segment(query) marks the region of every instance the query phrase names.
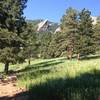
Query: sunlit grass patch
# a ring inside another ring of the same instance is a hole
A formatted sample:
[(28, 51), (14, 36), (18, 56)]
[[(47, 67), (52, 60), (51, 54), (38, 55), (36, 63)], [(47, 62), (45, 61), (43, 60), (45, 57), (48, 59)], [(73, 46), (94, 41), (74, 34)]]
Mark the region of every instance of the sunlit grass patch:
[(100, 70), (100, 59), (95, 59), (85, 60), (79, 61), (75, 59), (71, 60), (67, 60), (66, 58), (55, 58), (57, 59), (52, 59), (38, 60), (32, 61), (31, 65), (29, 66), (24, 67), (26, 68), (26, 71), (21, 72), (22, 74), (19, 78), (19, 83), (20, 85), (28, 87), (31, 84), (36, 85), (34, 84), (39, 84), (43, 82), (45, 82), (49, 79), (65, 78), (74, 78), (81, 75), (82, 74), (89, 72), (91, 72), (91, 70)]

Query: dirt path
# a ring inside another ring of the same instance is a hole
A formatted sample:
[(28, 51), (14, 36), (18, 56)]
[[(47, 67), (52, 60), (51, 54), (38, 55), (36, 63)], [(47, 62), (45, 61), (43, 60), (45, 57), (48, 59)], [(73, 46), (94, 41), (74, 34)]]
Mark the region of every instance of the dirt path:
[(27, 95), (25, 95), (24, 91), (25, 93), (25, 89), (19, 88), (16, 86), (16, 82), (4, 82), (0, 81), (0, 100), (27, 100)]

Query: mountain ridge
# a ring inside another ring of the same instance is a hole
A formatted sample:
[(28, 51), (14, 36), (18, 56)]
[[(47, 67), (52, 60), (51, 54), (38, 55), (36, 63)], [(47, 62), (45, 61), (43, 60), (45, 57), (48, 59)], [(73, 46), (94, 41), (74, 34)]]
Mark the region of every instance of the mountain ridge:
[[(31, 23), (34, 29), (37, 30), (38, 29), (38, 25), (42, 22), (46, 20), (40, 19), (33, 20), (27, 19), (26, 21), (27, 23)], [(47, 20), (48, 21), (49, 29), (48, 27), (48, 32), (55, 32), (55, 30), (59, 27), (59, 23), (54, 22)], [(45, 30), (44, 29), (44, 31), (45, 31)]]

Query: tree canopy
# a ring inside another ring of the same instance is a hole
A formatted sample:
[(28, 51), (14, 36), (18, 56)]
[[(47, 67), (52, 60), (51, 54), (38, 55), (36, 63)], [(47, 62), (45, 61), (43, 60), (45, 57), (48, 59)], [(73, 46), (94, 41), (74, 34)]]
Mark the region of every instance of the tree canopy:
[(14, 63), (18, 61), (21, 56), (19, 57), (18, 53), (22, 50), (20, 48), (24, 45), (24, 41), (22, 37), (22, 35), (21, 33), (25, 32), (24, 31), (24, 29), (26, 26), (25, 18), (23, 16), (23, 11), (26, 6), (26, 4), (27, 0), (1, 0), (0, 3), (0, 61), (5, 64), (5, 72), (8, 73), (9, 63)]

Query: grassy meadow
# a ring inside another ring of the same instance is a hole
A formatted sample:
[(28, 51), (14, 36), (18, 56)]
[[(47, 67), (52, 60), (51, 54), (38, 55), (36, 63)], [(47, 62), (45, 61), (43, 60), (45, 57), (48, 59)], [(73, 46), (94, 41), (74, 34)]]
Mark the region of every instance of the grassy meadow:
[[(31, 98), (28, 100), (100, 100), (100, 60), (99, 56), (92, 56), (85, 59), (79, 61), (75, 59), (69, 60), (63, 57), (59, 58), (51, 59), (44, 59), (46, 60), (39, 59), (31, 61), (31, 65), (27, 65), (29, 64), (27, 63), (13, 65), (12, 64), (10, 69), (13, 70), (13, 68), (18, 77), (18, 86), (24, 87), (28, 89), (29, 90), (29, 94)], [(1, 71), (3, 70), (1, 69), (0, 69)]]

